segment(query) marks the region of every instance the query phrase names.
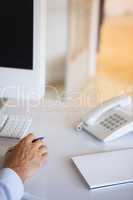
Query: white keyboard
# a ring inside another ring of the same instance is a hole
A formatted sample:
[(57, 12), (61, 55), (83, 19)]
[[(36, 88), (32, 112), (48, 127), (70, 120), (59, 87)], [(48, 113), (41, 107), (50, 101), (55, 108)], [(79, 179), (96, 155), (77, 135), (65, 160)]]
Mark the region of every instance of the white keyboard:
[(23, 138), (27, 134), (32, 122), (32, 119), (28, 118), (29, 117), (9, 115), (8, 117), (8, 115), (0, 114), (0, 137), (14, 138), (19, 139)]

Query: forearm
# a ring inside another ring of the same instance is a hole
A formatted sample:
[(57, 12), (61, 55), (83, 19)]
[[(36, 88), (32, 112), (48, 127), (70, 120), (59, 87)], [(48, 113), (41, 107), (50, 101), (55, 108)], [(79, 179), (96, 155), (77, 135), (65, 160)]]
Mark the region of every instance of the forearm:
[(24, 193), (24, 187), (22, 182), (18, 175), (12, 170), (8, 168), (7, 168), (0, 170), (0, 200), (20, 200), (22, 197)]

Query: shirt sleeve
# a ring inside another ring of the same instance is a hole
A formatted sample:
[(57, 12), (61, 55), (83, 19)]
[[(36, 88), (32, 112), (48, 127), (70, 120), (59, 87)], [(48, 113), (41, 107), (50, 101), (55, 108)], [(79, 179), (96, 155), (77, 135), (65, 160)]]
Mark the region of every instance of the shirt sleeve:
[(24, 193), (24, 188), (23, 183), (19, 176), (12, 170), (8, 168), (5, 168), (0, 171), (0, 200), (20, 200), (22, 197)]

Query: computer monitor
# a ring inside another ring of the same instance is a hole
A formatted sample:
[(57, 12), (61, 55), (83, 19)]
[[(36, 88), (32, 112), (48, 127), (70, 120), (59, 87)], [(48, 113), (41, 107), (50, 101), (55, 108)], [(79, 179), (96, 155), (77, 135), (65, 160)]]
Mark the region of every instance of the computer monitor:
[(45, 89), (45, 50), (46, 24), (46, 0), (5, 0), (0, 2), (0, 97), (15, 98), (32, 98), (36, 99), (40, 98), (44, 95)]

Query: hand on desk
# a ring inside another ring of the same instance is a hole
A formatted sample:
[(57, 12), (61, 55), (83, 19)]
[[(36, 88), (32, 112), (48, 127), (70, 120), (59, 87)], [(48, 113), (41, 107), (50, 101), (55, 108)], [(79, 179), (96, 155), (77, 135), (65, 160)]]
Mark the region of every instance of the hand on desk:
[(19, 175), (23, 182), (28, 178), (32, 176), (41, 166), (47, 159), (48, 155), (47, 147), (44, 145), (43, 141), (40, 140), (33, 142), (35, 138), (34, 138), (33, 134), (29, 134), (28, 136), (23, 139), (12, 149), (7, 152), (4, 165), (5, 168), (9, 168), (13, 170)]

